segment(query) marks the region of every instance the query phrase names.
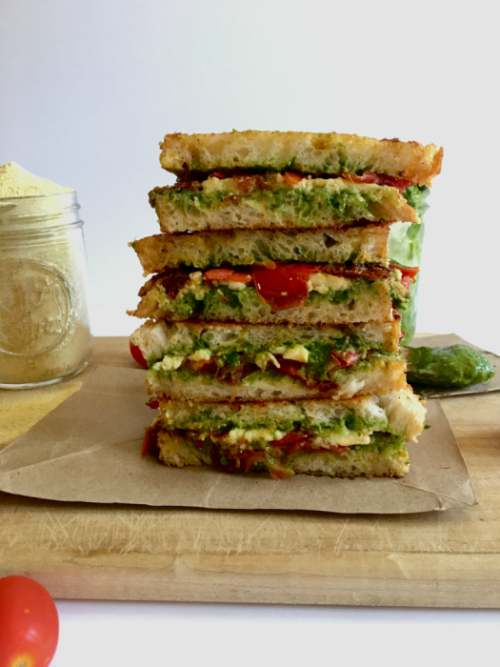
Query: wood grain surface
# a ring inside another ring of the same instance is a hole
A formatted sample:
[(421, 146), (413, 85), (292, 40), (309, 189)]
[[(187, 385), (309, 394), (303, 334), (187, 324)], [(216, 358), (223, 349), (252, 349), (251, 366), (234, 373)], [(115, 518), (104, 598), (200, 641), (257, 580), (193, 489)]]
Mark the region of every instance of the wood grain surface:
[[(36, 577), (56, 597), (61, 598), (357, 605), (500, 608), (500, 393), (444, 399), (442, 403), (467, 461), (479, 504), (469, 509), (408, 516), (343, 516), (314, 513), (221, 511), (47, 502), (0, 493), (0, 576), (15, 573)], [(92, 363), (133, 367), (126, 338), (97, 338)]]

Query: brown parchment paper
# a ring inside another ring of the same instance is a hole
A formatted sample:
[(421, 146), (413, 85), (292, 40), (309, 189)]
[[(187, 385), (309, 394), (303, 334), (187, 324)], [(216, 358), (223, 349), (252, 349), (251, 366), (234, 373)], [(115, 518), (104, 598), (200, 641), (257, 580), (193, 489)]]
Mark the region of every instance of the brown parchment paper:
[(434, 388), (425, 389), (424, 393), (426, 398), (437, 397), (447, 397), (485, 393), (500, 391), (500, 357), (493, 353), (484, 350), (466, 341), (455, 334), (442, 334), (440, 335), (419, 336), (413, 339), (409, 345), (411, 347), (420, 347), (424, 346), (433, 347), (444, 347), (457, 344), (462, 344), (470, 346), (479, 351), (485, 356), (495, 369), (495, 376), (489, 381), (485, 383), (481, 383), (458, 389)]
[(429, 429), (422, 434), (417, 444), (410, 443), (411, 472), (402, 480), (361, 478), (348, 480), (300, 475), (288, 480), (275, 481), (260, 475), (227, 475), (208, 468), (192, 469), (167, 468), (149, 456), (143, 458), (140, 454), (144, 428), (150, 424), (156, 413), (145, 405), (144, 371), (124, 368), (96, 366), (84, 375), (82, 388), (37, 423), (31, 429), (0, 452), (0, 491), (52, 500), (103, 503), (120, 503), (229, 509), (308, 510), (343, 513), (410, 513), (457, 508), (475, 504), (476, 500), (467, 469), (452, 431), (437, 398), (427, 402)]

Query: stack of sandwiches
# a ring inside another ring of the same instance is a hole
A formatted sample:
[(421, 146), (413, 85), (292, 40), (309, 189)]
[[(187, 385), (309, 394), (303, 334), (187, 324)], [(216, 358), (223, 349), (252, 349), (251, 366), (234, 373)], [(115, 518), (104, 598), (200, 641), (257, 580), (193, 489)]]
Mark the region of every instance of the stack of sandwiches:
[(149, 404), (160, 412), (147, 432), (143, 449), (171, 467), (211, 465), (226, 472), (267, 473), (278, 479), (300, 473), (346, 477), (402, 476), (410, 469), (406, 442), (417, 439), (425, 424), (425, 407), (407, 384), (405, 364), (400, 355), (401, 318), (417, 269), (391, 264), (388, 259), (389, 225), (398, 222), (420, 223), (414, 196), (440, 172), (442, 149), (394, 140), (373, 140), (353, 135), (235, 131), (221, 134), (167, 135), (161, 145), (161, 165), (178, 177), (175, 185), (153, 189), (149, 201), (157, 212), (161, 233), (132, 243), (147, 276), (151, 276), (139, 293), (140, 301), (133, 315), (147, 320), (130, 338), (135, 352), (148, 368), (147, 386), (152, 398)]

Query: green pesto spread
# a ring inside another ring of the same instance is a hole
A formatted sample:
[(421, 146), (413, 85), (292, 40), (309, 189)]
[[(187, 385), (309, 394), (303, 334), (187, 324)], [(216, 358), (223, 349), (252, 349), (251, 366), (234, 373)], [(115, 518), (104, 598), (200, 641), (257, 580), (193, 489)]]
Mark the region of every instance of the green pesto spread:
[(147, 360), (150, 367), (162, 360), (165, 355), (180, 355), (187, 356), (199, 350), (208, 350), (213, 355), (227, 363), (235, 366), (260, 354), (271, 353), (276, 353), (276, 348), (282, 348), (289, 349), (298, 345), (303, 345), (308, 351), (308, 360), (306, 365), (310, 366), (314, 375), (319, 377), (325, 374), (330, 352), (344, 353), (349, 352), (359, 352), (362, 358), (384, 355), (391, 357), (395, 356), (388, 352), (383, 343), (379, 344), (352, 333), (329, 337), (323, 340), (310, 341), (307, 336), (297, 336), (293, 339), (293, 330), (285, 329), (280, 334), (270, 339), (266, 345), (257, 344), (245, 338), (232, 341), (214, 344), (207, 332), (203, 332), (193, 343), (175, 343), (162, 350), (159, 356), (152, 357)]
[(251, 441), (254, 446), (260, 442), (258, 431), (262, 429), (287, 433), (294, 431), (302, 431), (313, 435), (325, 437), (332, 435), (345, 435), (350, 432), (354, 432), (361, 436), (362, 433), (371, 432), (370, 437), (378, 441), (377, 434), (381, 432), (390, 433), (391, 438), (399, 442), (403, 441), (401, 434), (395, 433), (387, 418), (376, 415), (368, 416), (362, 416), (352, 411), (348, 410), (327, 421), (323, 422), (308, 417), (304, 414), (297, 414), (293, 420), (279, 416), (269, 415), (260, 421), (255, 421), (247, 416), (235, 414), (231, 420), (206, 408), (202, 408), (198, 414), (180, 417), (176, 415), (170, 417), (164, 416), (164, 426), (168, 429), (192, 430), (199, 431), (207, 436), (211, 434), (220, 435), (227, 433), (229, 429), (237, 428), (256, 433), (256, 440)]
[[(192, 291), (186, 291), (174, 299), (169, 299), (164, 293), (163, 287), (160, 287), (160, 293), (159, 306), (168, 314), (168, 318), (174, 321), (182, 321), (191, 318), (200, 318), (205, 320), (224, 321), (231, 317), (237, 317), (241, 320), (247, 320), (263, 305), (256, 289), (251, 285), (242, 290), (235, 290), (225, 285), (220, 285), (216, 288), (212, 288), (204, 293), (202, 299), (198, 299)], [(380, 280), (372, 282), (364, 279), (354, 279), (349, 288), (341, 290), (330, 290), (324, 294), (315, 291), (311, 291), (305, 303), (305, 307), (318, 306), (322, 303), (330, 303), (339, 305), (371, 299), (375, 300), (381, 298)], [(407, 298), (397, 291), (392, 280), (388, 280), (393, 305), (400, 310), (404, 310)]]
[(385, 215), (379, 204), (387, 198), (395, 204), (393, 189), (386, 186), (362, 189), (345, 185), (341, 188), (315, 187), (304, 188), (284, 186), (252, 191), (242, 195), (226, 189), (205, 191), (201, 190), (166, 188), (153, 190), (149, 193), (151, 205), (156, 208), (161, 198), (176, 209), (187, 214), (218, 210), (229, 202), (241, 199), (245, 205), (263, 214), (267, 212), (278, 212), (282, 215), (291, 215), (297, 223), (307, 227), (314, 227), (317, 219), (329, 218), (346, 222), (362, 219), (393, 221), (392, 215)]
[(458, 344), (440, 348), (424, 347), (408, 348), (408, 383), (430, 387), (441, 387), (460, 388), (479, 383), (485, 382), (494, 376), (495, 371), (489, 362), (481, 353), (466, 345)]

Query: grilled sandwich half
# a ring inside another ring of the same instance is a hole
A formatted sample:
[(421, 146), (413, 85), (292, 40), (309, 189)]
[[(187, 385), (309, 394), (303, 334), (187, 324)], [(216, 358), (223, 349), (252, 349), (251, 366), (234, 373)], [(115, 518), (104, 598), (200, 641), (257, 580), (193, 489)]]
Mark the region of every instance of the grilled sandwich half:
[(409, 387), (383, 396), (372, 396), (340, 401), (330, 400), (263, 403), (208, 403), (198, 404), (160, 399), (159, 404), (160, 415), (146, 433), (142, 452), (156, 455), (167, 465), (176, 467), (210, 465), (226, 472), (269, 472), (274, 478), (289, 477), (297, 473), (304, 473), (337, 477), (378, 476), (401, 477), (409, 470), (409, 458), (405, 443), (418, 437), (424, 427), (425, 409)]
[(383, 395), (405, 387), (405, 365), (399, 354), (400, 321), (389, 323), (372, 322), (364, 324), (316, 327), (307, 326), (211, 324), (153, 322), (149, 321), (131, 335), (131, 342), (139, 348), (148, 365), (147, 384), (149, 392), (155, 396), (167, 396), (178, 400), (205, 401), (255, 401), (285, 399), (329, 398), (340, 399), (375, 393)]

